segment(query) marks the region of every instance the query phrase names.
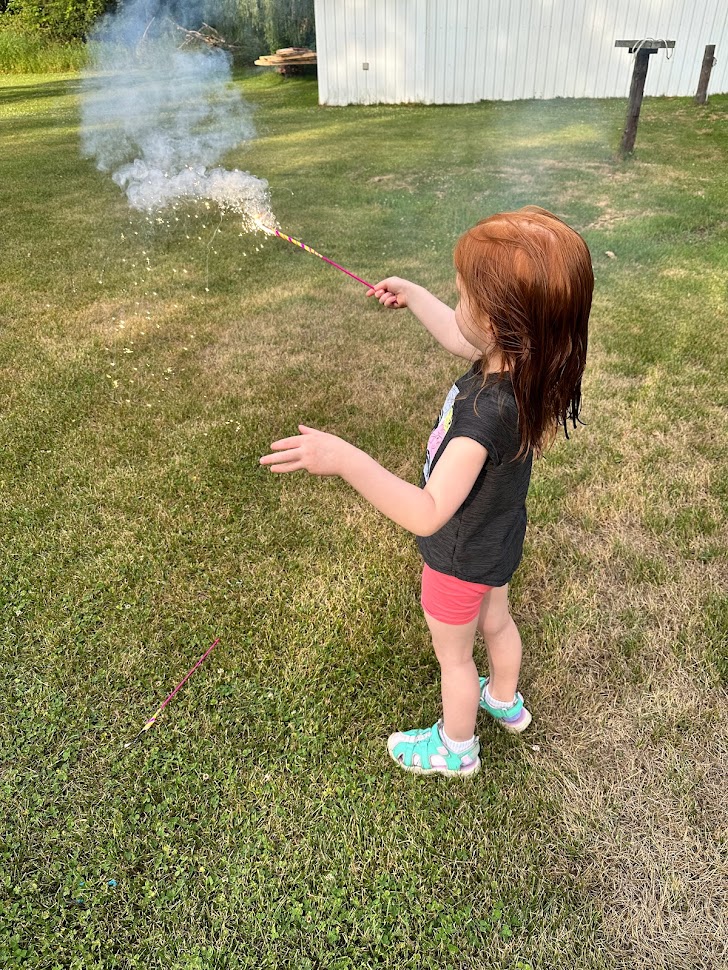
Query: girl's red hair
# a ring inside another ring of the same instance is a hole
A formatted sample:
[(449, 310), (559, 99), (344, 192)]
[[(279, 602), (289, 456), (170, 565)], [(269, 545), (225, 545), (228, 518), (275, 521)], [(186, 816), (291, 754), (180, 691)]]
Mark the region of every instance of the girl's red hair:
[[(509, 371), (519, 411), (520, 456), (533, 449), (539, 454), (551, 442), (558, 426), (563, 426), (568, 438), (567, 421), (577, 424), (581, 402), (581, 382), (586, 360), (589, 316), (594, 282), (590, 251), (581, 236), (553, 214), (536, 206), (491, 216), (464, 233), (456, 244), (454, 259), (474, 322), (483, 324), (484, 343), (492, 342), (503, 358), (503, 372)], [(487, 373), (487, 358), (484, 354), (482, 370)]]

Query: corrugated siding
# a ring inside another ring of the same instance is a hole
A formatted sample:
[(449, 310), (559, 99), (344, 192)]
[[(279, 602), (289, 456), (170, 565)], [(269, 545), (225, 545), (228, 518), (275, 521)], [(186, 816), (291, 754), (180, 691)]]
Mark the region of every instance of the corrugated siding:
[(633, 62), (627, 50), (614, 48), (615, 39), (653, 38), (675, 40), (676, 46), (668, 59), (663, 50), (651, 56), (645, 93), (649, 95), (690, 96), (696, 91), (705, 44), (716, 44), (717, 63), (712, 72), (709, 93), (728, 92), (728, 0), (315, 0), (320, 103), (330, 105), (415, 102), (422, 103), (467, 103), (480, 101), (564, 97), (627, 97)]

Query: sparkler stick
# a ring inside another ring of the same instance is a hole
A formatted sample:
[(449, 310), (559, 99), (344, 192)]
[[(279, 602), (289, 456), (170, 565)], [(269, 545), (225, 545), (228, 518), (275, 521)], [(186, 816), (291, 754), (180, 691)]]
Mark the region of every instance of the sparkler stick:
[(182, 680), (165, 699), (154, 714), (144, 725), (135, 737), (124, 745), (125, 748), (130, 747), (142, 734), (146, 732), (153, 726), (157, 719), (164, 709), (194, 672), (204, 661), (209, 655), (220, 640), (219, 636), (198, 661), (188, 672)]
[(311, 254), (316, 256), (365, 286), (370, 289), (375, 289), (372, 285), (332, 260), (318, 252), (304, 243), (282, 232), (276, 228), (269, 226), (259, 217), (255, 217), (254, 221), (258, 228), (269, 235), (276, 236), (287, 241)]

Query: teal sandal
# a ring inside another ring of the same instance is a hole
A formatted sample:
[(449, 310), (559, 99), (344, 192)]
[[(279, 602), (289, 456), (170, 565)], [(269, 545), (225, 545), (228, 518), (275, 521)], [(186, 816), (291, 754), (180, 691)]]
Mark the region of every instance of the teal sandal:
[(388, 751), (392, 758), (403, 770), (419, 774), (431, 774), (438, 773), (450, 777), (475, 775), (480, 769), (479, 749), (480, 745), (476, 736), (472, 747), (460, 755), (450, 751), (441, 736), (442, 719), (430, 728), (420, 730), (416, 729), (392, 734), (388, 740)]
[(525, 708), (523, 698), (520, 693), (516, 693), (513, 705), (505, 709), (494, 708), (489, 705), (485, 699), (487, 685), (489, 679), (480, 677), (481, 692), (480, 707), (486, 710), (498, 723), (502, 728), (511, 733), (519, 733), (525, 730), (531, 723), (532, 717), (529, 711)]

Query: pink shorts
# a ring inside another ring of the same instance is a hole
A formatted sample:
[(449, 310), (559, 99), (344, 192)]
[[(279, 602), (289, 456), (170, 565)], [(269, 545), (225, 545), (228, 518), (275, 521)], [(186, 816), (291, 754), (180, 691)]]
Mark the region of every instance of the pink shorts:
[(421, 604), (426, 613), (441, 622), (452, 625), (462, 625), (470, 622), (478, 616), (484, 595), (493, 587), (488, 585), (464, 581), (433, 570), (425, 563), (422, 575)]

